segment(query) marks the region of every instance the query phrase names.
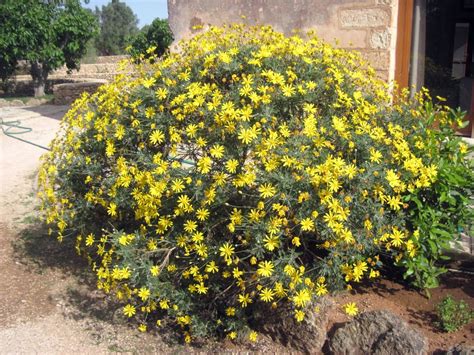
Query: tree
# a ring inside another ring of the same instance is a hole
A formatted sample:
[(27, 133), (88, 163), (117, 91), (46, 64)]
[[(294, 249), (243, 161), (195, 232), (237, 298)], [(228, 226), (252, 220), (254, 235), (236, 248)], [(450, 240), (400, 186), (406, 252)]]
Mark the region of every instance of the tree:
[(96, 6), (96, 16), (98, 17), (100, 25), (100, 33), (96, 41), (96, 47), (100, 55), (115, 55), (124, 53), (128, 38), (138, 32), (138, 20), (131, 8), (124, 3), (117, 0), (113, 0), (100, 10)]
[(144, 26), (138, 34), (133, 37), (130, 41), (129, 53), (136, 59), (143, 58), (148, 58), (154, 55), (161, 56), (166, 52), (173, 41), (174, 37), (170, 29), (169, 24), (167, 19), (161, 19), (157, 18), (150, 25)]
[(80, 0), (67, 0), (61, 1), (55, 0), (29, 1), (3, 0), (0, 4), (0, 61), (0, 78), (4, 81), (12, 76), (19, 60), (25, 60), (29, 62), (31, 75), (33, 79), (35, 96), (44, 96), (44, 89), (49, 73), (53, 70), (65, 65), (70, 70), (79, 69), (80, 59), (85, 53), (87, 41), (95, 35), (97, 30), (96, 20), (91, 11), (82, 8)]

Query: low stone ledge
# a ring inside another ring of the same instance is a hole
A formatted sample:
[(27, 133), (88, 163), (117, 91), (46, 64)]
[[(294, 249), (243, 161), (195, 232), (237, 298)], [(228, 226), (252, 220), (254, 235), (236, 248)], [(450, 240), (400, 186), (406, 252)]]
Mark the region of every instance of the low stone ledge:
[(72, 103), (78, 98), (85, 92), (92, 94), (96, 92), (99, 87), (108, 82), (105, 80), (95, 80), (97, 81), (90, 82), (68, 83), (55, 85), (53, 88), (54, 98), (54, 103), (60, 105), (67, 105)]

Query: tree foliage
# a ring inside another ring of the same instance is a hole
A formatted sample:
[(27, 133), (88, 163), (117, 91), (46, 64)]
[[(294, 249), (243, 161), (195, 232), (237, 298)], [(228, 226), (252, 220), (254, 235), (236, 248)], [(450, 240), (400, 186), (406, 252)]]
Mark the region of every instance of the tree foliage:
[(138, 34), (132, 38), (130, 42), (129, 52), (135, 59), (148, 59), (152, 56), (162, 56), (168, 49), (174, 38), (169, 26), (168, 19), (161, 19), (157, 18), (148, 26), (144, 26)]
[(27, 60), (31, 66), (31, 73), (35, 88), (35, 96), (44, 94), (44, 87), (49, 73), (65, 64), (69, 70), (78, 69), (80, 64), (80, 59), (85, 53), (87, 41), (94, 36), (97, 26), (95, 18), (90, 11), (82, 8), (79, 0), (55, 1), (20, 1), (6, 0), (0, 3), (0, 64), (0, 78), (4, 81), (13, 75), (19, 60)]
[(96, 16), (98, 17), (100, 25), (100, 33), (96, 41), (96, 47), (100, 55), (116, 55), (125, 53), (125, 49), (127, 45), (128, 38), (138, 32), (138, 20), (131, 8), (124, 3), (117, 0), (113, 0), (108, 4), (102, 7), (102, 9), (96, 8)]

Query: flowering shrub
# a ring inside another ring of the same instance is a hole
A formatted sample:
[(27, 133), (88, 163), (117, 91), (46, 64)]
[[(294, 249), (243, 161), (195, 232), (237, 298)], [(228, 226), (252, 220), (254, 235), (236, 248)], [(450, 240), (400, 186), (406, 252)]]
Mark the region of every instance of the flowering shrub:
[[(440, 178), (439, 152), (446, 143), (434, 137), (428, 119), (435, 117), (446, 130), (459, 115), (430, 105), (422, 93), (414, 103), (402, 98), (393, 105), (387, 88), (355, 53), (334, 49), (308, 33), (306, 40), (296, 36), (289, 38), (266, 27), (236, 26), (212, 29), (183, 44), (181, 53), (135, 65), (135, 76), (119, 75), (112, 84), (103, 86), (97, 94), (78, 99), (63, 121), (63, 132), (52, 142), (52, 152), (45, 156), (40, 175), (41, 193), (47, 222), (53, 225), (59, 241), (74, 239), (77, 252), (87, 257), (98, 278), (97, 286), (124, 302), (123, 314), (137, 318), (142, 331), (164, 319), (175, 323), (189, 342), (194, 335), (219, 334), (233, 338), (247, 334), (254, 341), (257, 334), (248, 327), (253, 307), (268, 307), (269, 312), (287, 300), (292, 303), (296, 320), (301, 321), (312, 300), (336, 289), (379, 276), (383, 260), (403, 266), (409, 277), (420, 271), (415, 259), (423, 257), (430, 261), (439, 254), (427, 253), (428, 239), (418, 227), (421, 221), (408, 207), (424, 191), (428, 191)], [(459, 166), (465, 166), (466, 147), (453, 138), (449, 143)]]

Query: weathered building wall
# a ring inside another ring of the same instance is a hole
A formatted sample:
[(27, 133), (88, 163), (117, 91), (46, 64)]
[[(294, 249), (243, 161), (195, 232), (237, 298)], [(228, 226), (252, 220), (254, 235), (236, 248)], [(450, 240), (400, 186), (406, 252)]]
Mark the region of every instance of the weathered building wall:
[(293, 29), (307, 30), (314, 29), (321, 39), (340, 47), (359, 50), (364, 55), (384, 79), (392, 80), (394, 75), (395, 61), (396, 29), (398, 4), (398, 0), (362, 0), (358, 1), (350, 0), (168, 0), (169, 21), (176, 40), (191, 37), (195, 31), (193, 27), (197, 25), (221, 25), (225, 23), (245, 22), (251, 24), (270, 24), (277, 30), (290, 34)]

